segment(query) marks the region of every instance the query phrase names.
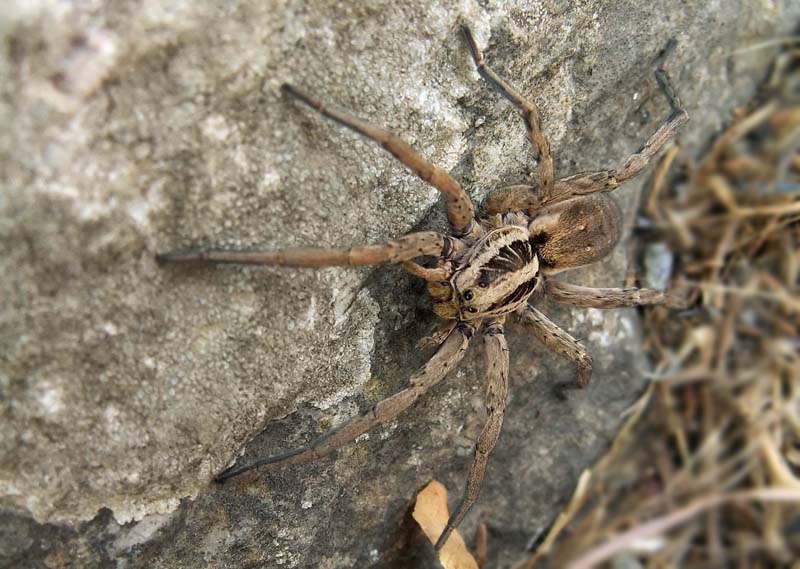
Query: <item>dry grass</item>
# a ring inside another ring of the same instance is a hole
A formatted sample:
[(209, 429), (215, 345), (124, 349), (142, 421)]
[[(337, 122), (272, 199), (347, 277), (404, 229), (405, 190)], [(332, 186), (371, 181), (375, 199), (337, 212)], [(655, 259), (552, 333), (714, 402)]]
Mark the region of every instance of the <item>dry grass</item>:
[[(645, 311), (646, 346), (655, 361), (653, 383), (631, 411), (626, 424), (606, 457), (581, 479), (572, 500), (536, 551), (519, 565), (579, 568), (606, 566), (631, 568), (800, 567), (800, 555), (800, 178), (800, 50), (784, 53), (776, 62), (763, 96), (737, 115), (699, 164), (683, 157), (677, 148), (666, 153), (653, 177), (653, 188), (643, 208), (649, 220), (650, 257), (661, 263), (672, 263), (673, 289), (687, 289), (696, 301), (690, 310), (678, 314), (657, 306)], [(666, 243), (674, 254), (655, 254)], [(681, 181), (668, 183), (679, 172)]]

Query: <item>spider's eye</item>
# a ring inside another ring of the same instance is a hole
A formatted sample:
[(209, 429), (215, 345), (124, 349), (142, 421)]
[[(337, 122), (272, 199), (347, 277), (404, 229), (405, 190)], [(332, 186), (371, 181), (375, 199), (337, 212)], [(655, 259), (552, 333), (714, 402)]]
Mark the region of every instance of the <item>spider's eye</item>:
[(473, 307), (469, 307), (468, 309), (467, 307), (468, 312), (472, 313), (476, 313), (478, 311), (477, 308)]
[(487, 288), (488, 284), (485, 282), (480, 282), (478, 286), (483, 289)]
[(474, 294), (471, 290), (467, 290), (463, 295), (465, 300), (469, 301), (473, 299), (474, 298)]
[(441, 281), (438, 283), (442, 286), (449, 286), (449, 282), (447, 281)]

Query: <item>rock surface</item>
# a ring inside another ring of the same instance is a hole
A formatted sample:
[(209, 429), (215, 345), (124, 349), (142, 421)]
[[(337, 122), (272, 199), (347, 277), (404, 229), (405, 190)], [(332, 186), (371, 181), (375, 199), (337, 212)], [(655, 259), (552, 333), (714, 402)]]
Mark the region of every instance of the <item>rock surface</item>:
[[(429, 555), (405, 515), (416, 491), (433, 477), (445, 483), (456, 503), (483, 418), (480, 348), (474, 349), (457, 372), (404, 416), (318, 463), (251, 475), (220, 487), (209, 482), (244, 450), (247, 458), (294, 447), (399, 389), (428, 355), (414, 345), (437, 326), (422, 286), (397, 268), (304, 270), (158, 267), (154, 252), (193, 245), (264, 247), (369, 243), (417, 229), (445, 228), (439, 196), (377, 147), (281, 97), (278, 86), (288, 81), (396, 132), (462, 181), (477, 203), (494, 187), (527, 181), (535, 170), (523, 128), (513, 111), (478, 79), (458, 31), (459, 21), (470, 22), (490, 64), (524, 93), (535, 93), (560, 174), (617, 165), (649, 136), (668, 110), (652, 79), (653, 59), (672, 37), (679, 41), (666, 66), (693, 120), (681, 135), (684, 147), (699, 150), (760, 80), (771, 50), (736, 51), (790, 29), (800, 16), (797, 3), (571, 2), (305, 2), (38, 2), (11, 2), (0, 24), (0, 118), (0, 249), (0, 387), (3, 437), (0, 441), (0, 565), (19, 567), (357, 567), (426, 564)], [(573, 378), (574, 369), (510, 325), (512, 391), (503, 436), (491, 462), (481, 499), (463, 526), (468, 537), (479, 519), (488, 523), (492, 566), (507, 566), (566, 501), (580, 472), (603, 451), (643, 381), (635, 311), (565, 310), (543, 300), (542, 309), (585, 343), (595, 359), (594, 384), (562, 401), (553, 395), (552, 384)], [(623, 245), (608, 261), (567, 275), (572, 282), (616, 287), (626, 271)], [(631, 224), (641, 180), (615, 192)]]

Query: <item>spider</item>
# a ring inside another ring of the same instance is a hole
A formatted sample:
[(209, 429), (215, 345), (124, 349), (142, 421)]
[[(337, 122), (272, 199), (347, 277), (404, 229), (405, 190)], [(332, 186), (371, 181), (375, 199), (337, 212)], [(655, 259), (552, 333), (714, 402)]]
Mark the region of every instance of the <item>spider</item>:
[[(376, 403), (371, 409), (324, 434), (303, 447), (225, 470), (215, 478), (220, 482), (258, 467), (279, 468), (315, 460), (339, 449), (377, 425), (394, 419), (440, 382), (459, 364), (476, 332), (482, 332), (485, 352), (487, 420), (478, 440), (462, 500), (449, 519), (435, 546), (438, 551), (478, 498), (489, 456), (500, 437), (508, 390), (509, 358), (504, 327), (510, 314), (548, 348), (575, 363), (579, 374), (575, 387), (585, 387), (591, 378), (592, 360), (585, 348), (527, 301), (538, 288), (558, 302), (581, 307), (609, 308), (654, 304), (680, 305), (678, 299), (654, 289), (582, 287), (547, 278), (558, 272), (593, 263), (607, 256), (621, 237), (621, 214), (608, 193), (640, 173), (689, 118), (672, 88), (666, 73), (659, 67), (654, 74), (671, 107), (671, 113), (639, 151), (631, 155), (619, 169), (590, 172), (555, 179), (553, 161), (537, 107), (487, 66), (468, 27), (461, 28), (478, 73), (519, 111), (532, 144), (536, 167), (536, 185), (504, 187), (489, 194), (478, 215), (467, 193), (447, 172), (425, 160), (408, 144), (391, 133), (347, 113), (327, 107), (313, 97), (285, 83), (282, 91), (332, 120), (376, 142), (444, 196), (451, 235), (427, 231), (413, 233), (380, 244), (345, 248), (301, 248), (270, 251), (233, 251), (209, 249), (176, 250), (156, 256), (162, 262), (212, 262), (297, 267), (356, 266), (395, 263), (426, 282), (435, 313), (449, 323), (425, 342), (438, 348), (428, 362), (411, 377), (407, 388)], [(431, 257), (436, 261), (420, 264), (418, 258)]]

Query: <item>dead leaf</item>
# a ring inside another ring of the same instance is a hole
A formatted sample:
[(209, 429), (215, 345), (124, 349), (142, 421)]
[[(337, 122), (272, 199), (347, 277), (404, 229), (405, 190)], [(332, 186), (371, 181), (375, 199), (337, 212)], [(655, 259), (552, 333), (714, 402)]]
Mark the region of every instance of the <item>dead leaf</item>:
[[(449, 515), (447, 504), (447, 489), (439, 482), (434, 480), (419, 492), (412, 515), (432, 544), (435, 544), (446, 525)], [(439, 559), (445, 569), (480, 569), (478, 564), (468, 550), (462, 537), (457, 531), (453, 531), (451, 535), (439, 553)]]

